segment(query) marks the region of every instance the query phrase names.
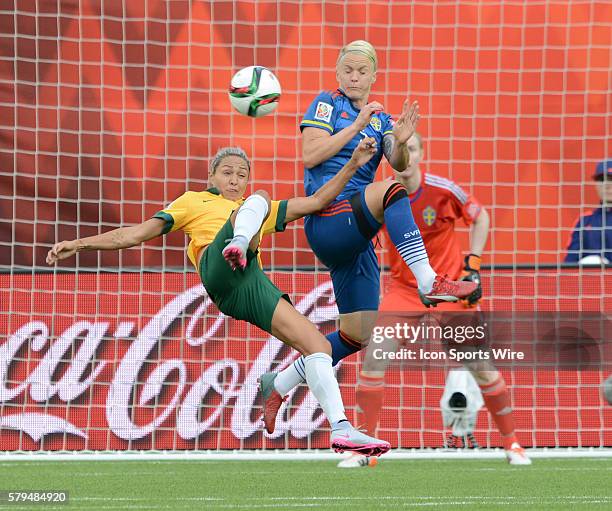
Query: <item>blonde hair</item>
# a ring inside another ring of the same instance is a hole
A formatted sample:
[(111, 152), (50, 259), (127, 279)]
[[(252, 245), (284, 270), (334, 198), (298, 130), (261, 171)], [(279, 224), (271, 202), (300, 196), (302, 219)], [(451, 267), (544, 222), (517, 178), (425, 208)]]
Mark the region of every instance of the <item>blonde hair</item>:
[(336, 63), (337, 69), (343, 58), (349, 53), (359, 53), (367, 57), (371, 62), (373, 66), (373, 71), (376, 72), (378, 63), (377, 58), (376, 51), (372, 44), (364, 40), (356, 40), (351, 42), (346, 45), (341, 49)]
[(247, 155), (243, 149), (239, 147), (222, 147), (218, 151), (212, 159), (209, 166), (209, 175), (214, 175), (219, 165), (223, 159), (229, 156), (236, 156), (242, 158), (245, 162), (250, 173), (250, 162)]

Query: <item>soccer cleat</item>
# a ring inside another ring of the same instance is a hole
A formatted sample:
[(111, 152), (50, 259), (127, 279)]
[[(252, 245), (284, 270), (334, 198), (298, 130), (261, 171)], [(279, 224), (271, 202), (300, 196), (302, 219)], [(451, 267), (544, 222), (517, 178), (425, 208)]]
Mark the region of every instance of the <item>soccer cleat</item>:
[(386, 453), (391, 448), (388, 442), (369, 436), (354, 428), (349, 424), (345, 422), (346, 426), (336, 429), (332, 429), (331, 434), (331, 448), (336, 452), (341, 453), (348, 451), (361, 454), (365, 456), (372, 456), (376, 457)]
[(360, 455), (362, 454), (353, 453), (349, 456), (338, 463), (337, 467), (342, 468), (375, 467), (378, 463), (377, 457), (366, 456)]
[(509, 464), (514, 465), (531, 465), (532, 463), (531, 459), (527, 456), (524, 449), (516, 442), (514, 442), (510, 449), (504, 450)]
[(248, 240), (243, 236), (235, 236), (224, 249), (222, 252), (223, 257), (234, 271), (238, 268), (245, 270), (247, 263), (246, 253), (248, 248)]
[(427, 307), (436, 307), (437, 304), (443, 302), (455, 302), (472, 294), (478, 288), (478, 283), (469, 281), (450, 281), (447, 276), (440, 276), (438, 275), (435, 280), (431, 292), (423, 294), (419, 290), (419, 296), (423, 304)]
[(274, 381), (278, 373), (270, 372), (263, 374), (258, 380), (259, 386), (263, 399), (263, 419), (266, 431), (270, 434), (274, 432), (276, 418), (279, 410), (282, 404), (288, 397), (282, 397), (274, 387)]

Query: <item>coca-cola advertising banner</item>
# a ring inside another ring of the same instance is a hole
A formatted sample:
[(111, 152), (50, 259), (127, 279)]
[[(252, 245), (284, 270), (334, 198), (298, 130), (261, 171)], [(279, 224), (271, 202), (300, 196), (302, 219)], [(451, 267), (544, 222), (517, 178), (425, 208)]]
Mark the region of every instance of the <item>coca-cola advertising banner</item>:
[[(302, 386), (290, 396), (288, 408), (282, 408), (274, 435), (263, 433), (260, 421), (261, 405), (257, 392), (257, 379), (262, 373), (289, 363), (297, 354), (273, 337), (250, 325), (224, 317), (211, 302), (194, 273), (146, 273), (92, 274), (54, 274), (0, 275), (0, 450), (86, 450), (305, 448), (327, 448), (328, 442), (327, 424), (312, 395)], [(524, 445), (612, 445), (612, 412), (604, 407), (599, 388), (601, 371), (571, 371), (555, 372), (523, 369), (505, 373), (512, 390), (519, 436)], [(379, 434), (397, 447), (441, 447), (444, 429), (437, 409), (444, 382), (444, 370), (433, 370), (426, 373), (391, 371), (387, 377), (388, 388)], [(271, 276), (280, 288), (289, 292), (298, 310), (325, 331), (332, 330), (337, 313), (330, 281), (325, 273), (276, 273)], [(561, 294), (570, 306), (598, 310), (603, 296), (610, 296), (610, 279), (600, 272), (590, 274), (542, 275), (538, 297), (543, 306), (550, 306), (553, 293), (579, 285), (585, 291), (576, 302)], [(485, 289), (495, 289), (496, 307), (515, 304), (511, 296), (524, 296), (540, 278), (499, 273), (494, 279), (485, 278)], [(360, 362), (355, 355), (339, 367), (338, 376), (350, 417), (354, 409), (354, 388)], [(476, 432), (482, 445), (498, 445), (499, 439), (483, 411)], [(549, 276), (558, 281), (548, 298), (546, 281)]]

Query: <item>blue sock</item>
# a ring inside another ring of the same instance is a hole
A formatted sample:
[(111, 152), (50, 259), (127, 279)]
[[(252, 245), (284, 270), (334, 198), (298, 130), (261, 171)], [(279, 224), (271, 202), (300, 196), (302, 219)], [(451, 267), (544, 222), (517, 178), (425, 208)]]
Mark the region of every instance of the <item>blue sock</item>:
[(386, 192), (383, 201), (384, 217), (387, 230), (392, 241), (402, 258), (414, 275), (417, 281), (419, 289), (423, 292), (429, 292), (433, 285), (436, 275), (429, 262), (428, 256), (418, 227), (415, 222), (412, 213), (409, 198), (405, 189), (400, 183), (394, 183)]
[(332, 365), (334, 366), (338, 364), (338, 362), (361, 349), (361, 344), (353, 340), (338, 330), (327, 335), (326, 337), (332, 346)]
[[(358, 342), (353, 340), (338, 330), (327, 335), (326, 337), (332, 346), (332, 364), (333, 366), (337, 365), (340, 360), (360, 350), (361, 346)], [(290, 366), (282, 372), (293, 369), (306, 382), (305, 371), (304, 356), (301, 356)], [(284, 394), (289, 391), (281, 385), (281, 394)], [(290, 386), (293, 382), (289, 380), (286, 386)]]

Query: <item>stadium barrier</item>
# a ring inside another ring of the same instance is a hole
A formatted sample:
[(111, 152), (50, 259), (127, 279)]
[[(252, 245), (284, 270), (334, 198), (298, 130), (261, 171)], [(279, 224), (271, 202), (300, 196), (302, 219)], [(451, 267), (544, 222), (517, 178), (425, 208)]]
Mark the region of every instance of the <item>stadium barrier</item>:
[[(0, 274), (0, 336), (0, 444), (4, 452), (119, 451), (136, 454), (141, 451), (209, 451), (215, 453), (252, 450), (305, 452), (328, 447), (327, 425), (311, 394), (302, 386), (291, 397), (288, 410), (282, 409), (274, 435), (262, 432), (256, 380), (262, 372), (288, 364), (296, 353), (257, 328), (220, 315), (193, 273), (138, 273), (40, 274)], [(521, 368), (504, 372), (512, 392), (519, 440), (529, 447), (612, 447), (612, 408), (602, 400), (600, 385), (607, 375), (603, 370), (560, 370)], [(482, 304), (490, 310), (602, 311), (602, 297), (612, 295), (612, 279), (609, 272), (594, 270), (507, 271), (494, 270), (483, 275), (486, 295), (496, 297)], [(446, 435), (438, 407), (444, 384), (444, 369), (422, 371), (390, 371), (387, 376), (387, 393), (379, 434), (399, 449), (442, 447)], [(325, 331), (332, 330), (337, 313), (330, 282), (326, 274), (274, 272), (272, 277), (279, 287), (289, 292), (297, 308)], [(349, 413), (354, 409), (354, 388), (360, 364), (356, 355), (343, 363), (337, 372)], [(481, 446), (500, 446), (498, 434), (483, 409), (475, 432)]]

